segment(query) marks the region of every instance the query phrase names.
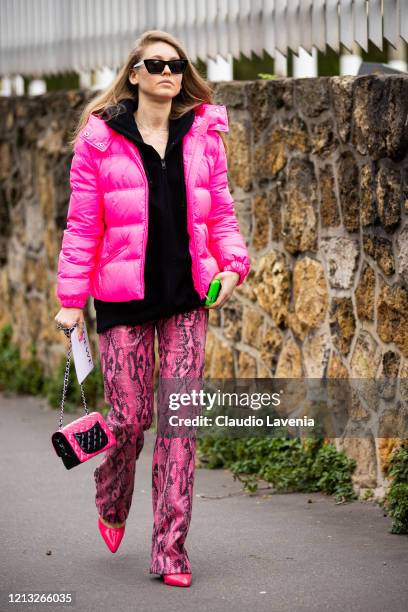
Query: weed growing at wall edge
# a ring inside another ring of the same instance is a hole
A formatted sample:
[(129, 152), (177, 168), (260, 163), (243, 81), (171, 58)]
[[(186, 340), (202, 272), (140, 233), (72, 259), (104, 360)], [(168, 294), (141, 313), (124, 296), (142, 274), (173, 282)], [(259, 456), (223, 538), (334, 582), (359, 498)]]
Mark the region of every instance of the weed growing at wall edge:
[(389, 532), (397, 534), (408, 534), (408, 444), (404, 444), (393, 452), (387, 471), (387, 476), (392, 479), (391, 484), (381, 504), (384, 509), (393, 520), (393, 524)]
[[(37, 395), (45, 397), (53, 408), (59, 409), (61, 403), (64, 377), (66, 365), (66, 353), (62, 355), (52, 377), (47, 377), (37, 357), (36, 347), (32, 344), (30, 358), (26, 360), (21, 358), (19, 347), (12, 343), (12, 324), (6, 324), (0, 330), (0, 391), (22, 394)], [(94, 368), (83, 383), (84, 393), (89, 411), (100, 409), (103, 413), (104, 401), (103, 379), (100, 368), (100, 363), (96, 362)], [(82, 404), (81, 390), (76, 377), (75, 368), (72, 357), (64, 406), (64, 412), (74, 412), (81, 408)]]
[[(230, 469), (236, 479), (240, 480), (247, 491), (253, 492), (257, 491), (259, 479), (271, 484), (275, 490), (285, 492), (307, 492), (320, 491), (333, 496), (340, 502), (355, 499), (351, 477), (356, 465), (354, 461), (321, 438), (296, 439), (284, 437), (272, 438), (241, 438), (237, 439), (209, 438), (197, 439), (197, 452), (202, 465), (211, 469), (224, 467)], [(54, 375), (50, 378), (45, 376), (34, 345), (30, 347), (30, 359), (22, 360), (18, 347), (12, 343), (12, 324), (6, 324), (0, 330), (0, 391), (45, 396), (52, 407), (59, 409), (66, 364), (66, 354), (62, 355)], [(388, 475), (393, 481), (384, 499), (380, 504), (393, 520), (391, 533), (408, 534), (408, 447), (403, 445), (394, 454), (390, 461)], [(99, 361), (83, 383), (85, 396), (89, 410), (98, 410), (106, 417), (110, 407), (105, 405), (103, 381)], [(77, 411), (82, 405), (81, 392), (76, 377), (72, 360), (64, 409), (67, 413)]]
[(214, 468), (224, 467), (230, 469), (235, 478), (241, 481), (245, 491), (254, 492), (258, 489), (258, 481), (262, 480), (271, 484), (276, 491), (287, 492), (313, 492), (320, 491), (335, 497), (336, 501), (341, 502), (351, 500), (357, 497), (353, 490), (352, 474), (356, 466), (355, 460), (338, 451), (331, 443), (324, 443), (323, 438), (308, 438), (302, 439), (285, 437), (263, 438), (242, 438), (232, 439), (216, 437), (206, 437), (197, 439), (197, 451), (201, 462), (205, 467)]

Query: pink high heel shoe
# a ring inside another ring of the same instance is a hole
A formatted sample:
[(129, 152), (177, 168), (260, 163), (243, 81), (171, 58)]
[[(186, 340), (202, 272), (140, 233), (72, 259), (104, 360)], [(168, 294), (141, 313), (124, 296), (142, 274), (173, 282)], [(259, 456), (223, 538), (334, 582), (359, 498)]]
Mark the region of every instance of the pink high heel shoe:
[(122, 540), (125, 530), (126, 524), (121, 527), (117, 528), (111, 528), (105, 525), (101, 520), (98, 514), (98, 524), (99, 530), (103, 538), (109, 549), (112, 553), (116, 552)]
[(177, 574), (166, 574), (162, 575), (165, 584), (173, 586), (188, 587), (191, 585), (192, 577), (192, 573), (179, 573)]

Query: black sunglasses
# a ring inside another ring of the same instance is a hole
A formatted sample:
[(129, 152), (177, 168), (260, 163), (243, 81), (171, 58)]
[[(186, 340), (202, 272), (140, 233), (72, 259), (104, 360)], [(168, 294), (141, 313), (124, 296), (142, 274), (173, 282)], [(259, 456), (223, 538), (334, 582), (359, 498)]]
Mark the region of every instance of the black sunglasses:
[(144, 64), (147, 70), (151, 74), (161, 74), (163, 71), (166, 65), (168, 65), (172, 74), (180, 74), (184, 72), (186, 68), (188, 63), (188, 59), (179, 59), (167, 61), (162, 60), (158, 59), (144, 59), (133, 65), (133, 68), (136, 68)]

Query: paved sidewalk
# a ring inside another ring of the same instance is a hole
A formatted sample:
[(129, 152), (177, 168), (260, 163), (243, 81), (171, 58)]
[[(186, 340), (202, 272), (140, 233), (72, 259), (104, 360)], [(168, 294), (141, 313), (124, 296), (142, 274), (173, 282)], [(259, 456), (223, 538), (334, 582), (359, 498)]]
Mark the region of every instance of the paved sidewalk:
[[(176, 611), (196, 607), (199, 612), (250, 611), (294, 612), (325, 611), (406, 612), (408, 608), (408, 537), (387, 533), (391, 522), (373, 502), (358, 502), (336, 505), (333, 499), (320, 494), (275, 494), (266, 498), (263, 491), (252, 497), (242, 492), (228, 471), (196, 469), (192, 522), (186, 544), (192, 565), (193, 585), (187, 589), (165, 586), (161, 579), (148, 573), (152, 523), (151, 496), (151, 463), (154, 434), (147, 431), (145, 446), (137, 464), (134, 496), (125, 536), (117, 553), (110, 553), (97, 530), (93, 472), (100, 459), (96, 457), (68, 472), (51, 447), (50, 435), (57, 427), (58, 415), (41, 400), (29, 396), (9, 397), (0, 394), (1, 501), (0, 610), (74, 610), (79, 612)], [(75, 606), (8, 604), (8, 592), (57, 592), (63, 590), (75, 593)], [(64, 423), (73, 420), (74, 415), (66, 414)]]

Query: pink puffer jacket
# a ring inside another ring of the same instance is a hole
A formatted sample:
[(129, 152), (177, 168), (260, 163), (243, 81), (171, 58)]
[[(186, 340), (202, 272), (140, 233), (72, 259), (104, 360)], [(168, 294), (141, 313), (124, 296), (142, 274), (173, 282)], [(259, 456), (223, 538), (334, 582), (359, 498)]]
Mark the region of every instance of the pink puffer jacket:
[[(65, 230), (58, 262), (56, 294), (62, 306), (83, 308), (89, 295), (104, 301), (126, 301), (144, 298), (144, 266), (148, 227), (148, 184), (141, 157), (136, 146), (125, 137), (111, 128), (100, 118), (91, 114), (75, 145), (70, 174), (71, 194)], [(202, 104), (195, 108), (195, 118), (192, 126), (183, 139), (183, 154), (187, 199), (187, 225), (192, 266), (193, 284), (201, 298), (205, 297), (212, 279), (220, 271), (231, 270), (239, 273), (238, 286), (243, 282), (250, 269), (249, 255), (234, 212), (234, 202), (228, 187), (226, 153), (220, 136), (216, 130), (228, 132), (228, 119), (225, 105)]]

